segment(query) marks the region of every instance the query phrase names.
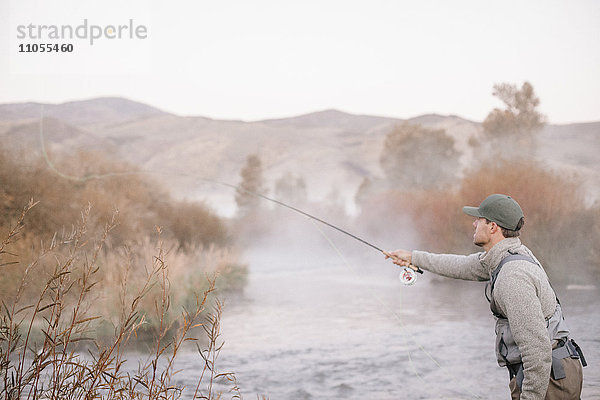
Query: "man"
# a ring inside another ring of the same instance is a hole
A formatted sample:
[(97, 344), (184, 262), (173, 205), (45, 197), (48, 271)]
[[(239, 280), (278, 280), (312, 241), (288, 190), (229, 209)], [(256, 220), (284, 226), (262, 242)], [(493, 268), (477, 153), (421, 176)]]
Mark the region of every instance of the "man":
[(397, 250), (387, 254), (397, 265), (412, 266), (451, 278), (481, 281), (489, 280), (486, 292), (492, 311), (496, 317), (496, 352), (499, 365), (508, 367), (512, 399), (528, 400), (535, 399), (579, 399), (583, 380), (582, 367), (585, 361), (578, 346), (569, 337), (569, 331), (564, 321), (560, 304), (542, 266), (529, 249), (521, 243), (518, 237), (524, 222), (524, 215), (518, 203), (508, 195), (494, 194), (488, 197), (477, 207), (463, 207), (465, 213), (476, 218), (473, 224), (474, 229), (473, 242), (485, 251), (466, 256), (447, 254), (436, 254), (420, 251)]

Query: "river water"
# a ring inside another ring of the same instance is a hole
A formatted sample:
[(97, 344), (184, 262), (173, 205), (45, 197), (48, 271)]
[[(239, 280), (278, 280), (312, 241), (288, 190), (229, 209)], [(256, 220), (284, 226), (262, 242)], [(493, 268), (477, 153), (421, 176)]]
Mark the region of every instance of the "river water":
[[(284, 399), (509, 399), (507, 371), (496, 364), (494, 349), (494, 322), (483, 294), (484, 283), (448, 280), (426, 273), (412, 286), (404, 286), (398, 279), (398, 268), (374, 252), (349, 256), (334, 253), (288, 250), (275, 246), (246, 254), (250, 269), (248, 286), (242, 298), (226, 300), (222, 323), (222, 339), (225, 343), (218, 362), (219, 371), (235, 372), (244, 399), (264, 395), (273, 400)], [(582, 399), (600, 399), (600, 297), (597, 288), (584, 287), (576, 289), (557, 288), (569, 326), (583, 349), (590, 366), (584, 369), (585, 379)], [(178, 383), (193, 388), (203, 363), (197, 354), (187, 353), (180, 356)], [(226, 398), (232, 397), (225, 385), (219, 385)]]

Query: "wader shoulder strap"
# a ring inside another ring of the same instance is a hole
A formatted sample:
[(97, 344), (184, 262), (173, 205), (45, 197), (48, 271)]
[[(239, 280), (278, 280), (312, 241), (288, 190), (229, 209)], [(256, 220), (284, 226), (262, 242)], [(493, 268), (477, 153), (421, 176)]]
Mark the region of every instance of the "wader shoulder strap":
[(511, 261), (516, 261), (520, 260), (527, 261), (536, 265), (539, 265), (533, 258), (527, 255), (518, 254), (514, 254), (510, 253), (510, 254), (502, 259), (496, 268), (492, 273), (491, 282), (492, 280), (492, 287), (494, 285), (498, 275), (504, 264)]
[[(520, 260), (527, 261), (536, 265), (539, 265), (533, 258), (527, 255), (517, 254), (510, 253), (509, 255), (503, 258), (493, 272), (492, 272), (490, 280), (486, 286), (485, 294), (487, 299), (491, 304), (492, 298), (492, 294), (496, 280), (502, 268), (507, 262)], [(495, 315), (497, 314), (493, 311)]]

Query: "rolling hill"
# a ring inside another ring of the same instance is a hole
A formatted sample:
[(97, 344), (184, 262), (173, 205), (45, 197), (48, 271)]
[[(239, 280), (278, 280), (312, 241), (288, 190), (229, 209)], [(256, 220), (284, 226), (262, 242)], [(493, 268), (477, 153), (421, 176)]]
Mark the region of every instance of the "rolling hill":
[[(404, 122), (418, 123), (431, 128), (442, 128), (455, 139), (455, 146), (461, 153), (462, 166), (469, 166), (473, 150), (469, 140), (480, 136), (480, 124), (457, 116), (425, 115), (406, 120), (375, 116), (350, 114), (335, 110), (328, 110), (287, 118), (258, 121), (230, 121), (170, 114), (147, 105), (120, 98), (100, 98), (53, 105), (34, 103), (0, 104), (0, 136), (28, 151), (41, 151), (40, 128), (46, 146), (55, 151), (75, 151), (85, 149), (105, 150), (139, 166), (165, 182), (180, 197), (204, 200), (224, 214), (231, 214), (234, 204), (231, 189), (206, 184), (205, 178), (235, 184), (239, 182), (239, 172), (249, 154), (258, 154), (261, 158), (269, 188), (285, 174), (303, 178), (307, 185), (309, 197), (313, 199), (329, 198), (342, 200), (350, 208), (357, 189), (364, 177), (381, 177), (379, 158), (386, 134), (396, 124)], [(586, 180), (590, 199), (598, 199), (600, 157), (596, 151), (600, 144), (600, 122), (565, 125), (548, 125), (541, 134), (541, 146), (536, 156), (552, 167), (570, 174), (575, 173)]]

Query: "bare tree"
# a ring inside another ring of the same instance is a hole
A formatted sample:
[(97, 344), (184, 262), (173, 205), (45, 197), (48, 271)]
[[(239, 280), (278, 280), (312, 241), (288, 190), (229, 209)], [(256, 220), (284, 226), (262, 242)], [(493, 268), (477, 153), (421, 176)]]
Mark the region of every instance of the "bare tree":
[(257, 209), (259, 206), (260, 199), (252, 193), (264, 194), (265, 190), (262, 163), (258, 155), (252, 154), (247, 157), (245, 165), (240, 171), (241, 181), (236, 192), (235, 200), (240, 214), (244, 215), (253, 210)]
[(435, 130), (416, 125), (406, 123), (395, 127), (387, 135), (380, 159), (381, 166), (390, 184), (401, 189), (430, 188), (449, 185), (455, 181), (459, 168), (459, 159), (460, 153), (454, 148), (454, 139), (446, 134), (443, 129)]
[(529, 82), (524, 82), (519, 90), (515, 84), (502, 83), (494, 85), (493, 95), (504, 103), (505, 109), (496, 108), (490, 112), (482, 124), (484, 132), (484, 138), (489, 144), (491, 150), (500, 145), (503, 150), (504, 156), (531, 154), (535, 149), (538, 132), (543, 128), (546, 122), (546, 117), (537, 110), (540, 100), (535, 94), (533, 87)]
[(307, 189), (305, 180), (301, 177), (287, 172), (278, 179), (275, 184), (275, 194), (277, 199), (297, 205), (300, 205), (307, 202)]

